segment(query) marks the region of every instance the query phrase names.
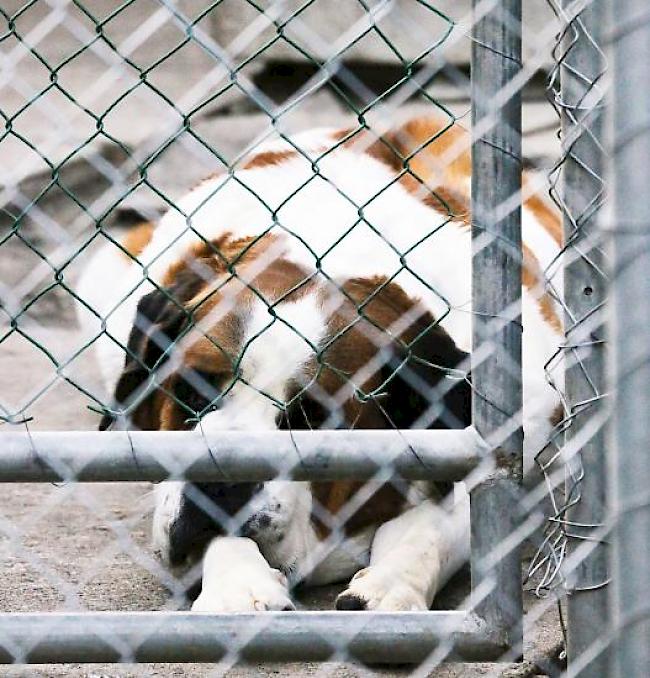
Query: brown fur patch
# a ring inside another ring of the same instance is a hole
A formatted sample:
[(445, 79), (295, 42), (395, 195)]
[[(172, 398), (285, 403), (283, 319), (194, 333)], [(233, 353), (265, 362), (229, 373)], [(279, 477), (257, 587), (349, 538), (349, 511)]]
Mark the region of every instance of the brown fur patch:
[[(406, 155), (400, 152), (402, 149), (398, 146), (396, 146), (393, 139), (383, 136), (370, 143), (365, 150), (367, 154), (391, 168), (397, 173), (409, 166), (406, 163)], [(369, 136), (364, 136), (358, 135), (346, 143), (350, 145), (364, 141), (367, 145)], [(370, 133), (362, 133), (367, 135)]]
[(565, 415), (564, 408), (560, 402), (554, 409), (549, 420), (552, 426), (554, 427), (560, 424), (564, 419)]
[(181, 277), (191, 275), (202, 278), (205, 286), (211, 285), (217, 277), (226, 274), (231, 266), (244, 265), (253, 261), (272, 245), (277, 240), (277, 236), (269, 234), (259, 237), (252, 236), (233, 239), (231, 233), (227, 232), (218, 238), (199, 242), (191, 246), (183, 258), (175, 263), (168, 269), (163, 278), (163, 286), (169, 286), (175, 284)]
[(337, 130), (331, 133), (330, 137), (335, 141), (341, 141), (351, 135), (355, 131), (354, 128), (346, 128), (344, 129)]
[(122, 254), (129, 262), (133, 258), (137, 258), (144, 250), (151, 240), (155, 227), (154, 223), (148, 222), (141, 222), (127, 233), (121, 242), (121, 244), (128, 254), (122, 252)]
[(243, 166), (244, 169), (249, 169), (265, 167), (271, 165), (278, 165), (290, 159), (297, 157), (297, 152), (293, 150), (284, 150), (282, 151), (263, 151), (252, 156)]
[[(411, 120), (397, 128), (388, 131), (379, 138), (370, 138), (370, 132), (365, 131), (361, 132), (345, 142), (346, 147), (363, 151), (399, 172), (406, 168), (419, 185), (423, 184), (433, 191), (443, 185), (468, 199), (465, 184), (471, 175), (470, 136), (466, 130), (448, 120), (430, 116)], [(449, 158), (442, 159), (449, 152)]]
[(541, 314), (548, 324), (558, 333), (562, 333), (563, 329), (562, 321), (556, 311), (553, 300), (544, 288), (544, 275), (538, 260), (533, 251), (524, 243), (522, 246), (523, 257), (522, 268), (522, 283), (529, 291), (537, 301)]
[[(398, 181), (408, 190), (421, 199), (425, 204), (453, 220), (470, 224), (468, 184), (471, 174), (470, 134), (458, 124), (449, 125), (450, 121), (433, 115), (414, 119), (368, 143), (369, 132), (361, 132), (344, 143), (350, 148), (367, 146), (365, 152), (398, 172), (409, 169)], [(538, 195), (530, 195), (524, 201), (524, 206), (533, 213), (542, 226), (560, 247), (563, 243), (562, 223), (557, 211)], [(353, 128), (334, 132), (331, 137), (341, 141), (352, 133)], [(442, 159), (448, 153), (452, 154), (444, 164)]]
[(233, 312), (228, 312), (208, 327), (190, 331), (187, 342), (188, 346), (184, 353), (184, 363), (190, 368), (205, 373), (217, 375), (232, 376), (241, 351), (243, 340), (243, 331), (241, 321), (238, 315)]
[[(349, 535), (353, 535), (370, 526), (379, 525), (399, 515), (406, 504), (406, 499), (402, 492), (391, 484), (387, 483), (383, 485), (358, 508), (345, 522), (342, 526), (345, 533)], [(361, 481), (337, 481), (329, 483), (323, 483), (315, 482), (311, 484), (312, 494), (322, 509), (326, 510), (334, 519), (364, 485)], [(312, 520), (320, 538), (324, 539), (332, 532), (326, 523), (312, 513)]]
[(440, 185), (432, 189), (421, 183), (413, 176), (406, 174), (399, 179), (399, 183), (426, 205), (453, 222), (458, 222), (470, 226), (470, 210), (469, 201), (464, 194), (448, 187)]
[(275, 261), (252, 279), (251, 286), (260, 292), (267, 303), (275, 304), (281, 301), (290, 301), (294, 302), (303, 297), (315, 288), (315, 283), (310, 277), (306, 270), (294, 262), (282, 258)]
[[(398, 174), (403, 172), (398, 181), (408, 191), (441, 214), (453, 221), (469, 223), (469, 197), (466, 184), (471, 174), (471, 158), (469, 152), (469, 134), (457, 125), (448, 126), (450, 122), (433, 116), (414, 119), (395, 129), (388, 131), (379, 138), (372, 138), (370, 131), (361, 131), (343, 143), (347, 149), (362, 151), (391, 168)], [(331, 137), (339, 142), (355, 130), (347, 129), (334, 132)], [(453, 149), (458, 150), (443, 166), (442, 156)]]
[[(343, 293), (332, 290), (323, 293), (328, 307), (334, 302), (340, 304), (328, 320), (329, 334), (337, 339), (323, 349), (322, 359), (325, 366), (320, 375), (319, 382), (326, 392), (334, 394), (344, 385), (348, 385), (347, 378), (340, 375), (353, 375), (361, 368), (371, 363), (380, 349), (395, 348), (411, 344), (417, 336), (429, 328), (434, 321), (429, 312), (416, 301), (412, 299), (396, 284), (390, 283), (382, 275), (368, 278), (354, 278), (346, 280), (341, 287)], [(386, 422), (375, 408), (364, 407), (356, 398), (344, 403), (345, 415), (351, 421), (356, 421), (356, 428), (385, 428)], [(358, 384), (366, 394), (381, 386), (380, 374), (369, 374), (364, 384)], [(401, 325), (401, 331), (397, 332), (393, 328)]]
[(428, 194), (423, 198), (423, 202), (429, 206), (446, 215), (453, 221), (461, 222), (465, 224), (470, 224), (470, 210), (468, 202), (463, 195), (452, 190), (442, 186), (437, 186), (434, 192)]
[(148, 402), (138, 408), (136, 417), (134, 417), (134, 421), (141, 430), (173, 430), (163, 428), (169, 413), (173, 408), (173, 402), (169, 396), (162, 391), (158, 390), (151, 397)]
[(320, 483), (316, 482), (312, 483), (312, 493), (324, 509), (328, 511), (331, 515), (336, 515), (347, 503), (351, 497), (359, 488), (362, 484), (357, 481), (347, 480), (336, 481), (338, 482), (324, 483)]
[[(298, 157), (297, 151), (291, 150), (284, 150), (282, 151), (264, 151), (254, 154), (247, 159), (242, 166), (242, 170), (258, 168), (281, 164), (287, 160)], [(217, 170), (204, 177), (192, 187), (195, 188), (207, 182), (217, 178), (223, 176), (225, 170)]]
[[(411, 173), (404, 174), (399, 180), (400, 184), (434, 210), (452, 221), (459, 222), (467, 226), (471, 225), (470, 200), (466, 187), (471, 174), (470, 135), (457, 124), (447, 128), (448, 122), (434, 117), (425, 117), (412, 120), (395, 130), (390, 131), (372, 143), (366, 150), (370, 155), (400, 172), (406, 164)], [(522, 284), (535, 295), (543, 318), (558, 332), (562, 332), (562, 323), (556, 311), (553, 301), (543, 287), (543, 273), (536, 257), (530, 248), (523, 245)], [(562, 243), (561, 224), (558, 214), (537, 195), (531, 195), (525, 201), (525, 207), (530, 210), (558, 244)], [(453, 149), (457, 149), (449, 163), (441, 167), (441, 158)], [(356, 138), (346, 143), (352, 144)]]
[[(240, 239), (231, 243), (227, 242), (220, 249), (221, 256), (216, 257), (212, 249), (212, 255), (204, 258), (199, 257), (199, 265), (203, 265), (213, 273), (212, 279), (206, 282), (188, 303), (188, 307), (194, 308), (197, 321), (205, 318), (214, 307), (227, 298), (232, 305), (245, 307), (251, 304), (254, 298), (261, 298), (269, 305), (284, 301), (295, 301), (309, 292), (314, 286), (309, 273), (300, 266), (284, 258), (281, 245), (280, 237), (268, 235), (258, 239), (252, 238)], [(251, 265), (256, 262), (273, 247), (278, 245), (277, 256), (270, 256), (265, 266), (251, 274)], [(233, 266), (233, 275), (229, 270), (229, 265)]]
[[(408, 164), (410, 171), (428, 186), (435, 187), (441, 185), (449, 186), (458, 191), (458, 185), (467, 180), (471, 175), (470, 136), (458, 123), (451, 124), (451, 120), (431, 116), (417, 118), (409, 121), (396, 130), (388, 133), (385, 137), (404, 159), (409, 157)], [(442, 164), (442, 159), (448, 152), (452, 155)]]
[(559, 213), (549, 205), (538, 195), (531, 195), (525, 199), (524, 206), (532, 212), (543, 227), (553, 239), (558, 246), (563, 247), (563, 237), (562, 222)]
[[(190, 428), (185, 422), (188, 416), (183, 411), (171, 397), (165, 393), (158, 391), (154, 397), (156, 402), (156, 408), (158, 412), (158, 422), (157, 430), (167, 431), (180, 430), (185, 430)], [(172, 381), (168, 380), (168, 387), (172, 388)]]
[(224, 170), (216, 170), (203, 177), (198, 181), (192, 185), (191, 190), (193, 190), (207, 182), (220, 177), (224, 175)]

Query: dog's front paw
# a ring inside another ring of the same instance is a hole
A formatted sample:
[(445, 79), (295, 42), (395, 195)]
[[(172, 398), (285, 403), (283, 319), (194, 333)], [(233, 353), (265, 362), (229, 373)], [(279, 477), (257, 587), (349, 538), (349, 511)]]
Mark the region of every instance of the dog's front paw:
[(295, 610), (288, 591), (288, 583), (284, 574), (270, 566), (262, 556), (256, 544), (248, 538), (233, 537), (215, 538), (204, 555), (204, 565), (202, 591), (192, 606), (192, 611), (197, 612), (227, 613), (240, 612)]
[(337, 598), (335, 607), (339, 610), (422, 611), (426, 611), (428, 607), (425, 595), (419, 592), (412, 586), (398, 577), (388, 569), (384, 570), (378, 566), (369, 566), (356, 573), (345, 590)]
[(255, 581), (245, 581), (234, 579), (225, 581), (217, 588), (204, 588), (191, 607), (193, 612), (229, 613), (238, 612), (271, 611), (296, 610), (287, 590), (286, 579), (278, 570), (270, 570), (269, 577), (265, 576)]

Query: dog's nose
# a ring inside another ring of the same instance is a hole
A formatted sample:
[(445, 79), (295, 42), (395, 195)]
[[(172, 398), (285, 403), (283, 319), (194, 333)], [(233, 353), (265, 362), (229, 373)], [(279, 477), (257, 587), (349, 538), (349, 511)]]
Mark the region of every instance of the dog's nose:
[(244, 523), (240, 529), (241, 536), (253, 538), (271, 526), (271, 517), (265, 513), (259, 513), (253, 515)]

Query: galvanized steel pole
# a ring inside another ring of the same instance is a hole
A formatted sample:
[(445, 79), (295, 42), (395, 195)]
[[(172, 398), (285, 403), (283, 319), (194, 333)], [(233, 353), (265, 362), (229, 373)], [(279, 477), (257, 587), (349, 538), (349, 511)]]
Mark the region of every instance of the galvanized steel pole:
[[(576, 437), (584, 426), (595, 422), (603, 406), (602, 398), (606, 390), (603, 304), (607, 293), (602, 244), (597, 222), (603, 198), (604, 155), (603, 150), (603, 76), (605, 64), (602, 51), (604, 10), (604, 0), (593, 0), (571, 23), (564, 37), (564, 57), (560, 62), (562, 134), (564, 157), (562, 168), (562, 191), (566, 253), (564, 259), (564, 288), (566, 351), (565, 391), (572, 418), (566, 439)], [(579, 455), (568, 461), (570, 472), (567, 479), (567, 501), (570, 507), (566, 514), (569, 556), (586, 544), (598, 539), (606, 519), (605, 487), (606, 483), (605, 430), (602, 426), (581, 448)], [(570, 662), (578, 659), (603, 636), (608, 613), (606, 584), (608, 580), (606, 546), (596, 541), (594, 546), (566, 576), (570, 592), (568, 599), (567, 653)], [(606, 676), (606, 656), (600, 652), (585, 666), (581, 676)], [(563, 0), (568, 12), (574, 0)]]
[(614, 404), (613, 427), (614, 431), (613, 496), (614, 515), (612, 573), (612, 623), (615, 639), (611, 654), (611, 668), (607, 675), (628, 678), (646, 677), (650, 669), (650, 574), (650, 196), (650, 17), (647, 0), (609, 1), (613, 61), (611, 106), (613, 121), (611, 156), (613, 207), (611, 211), (613, 239), (613, 299), (612, 336)]
[(521, 651), (522, 586), (519, 543), (505, 547), (520, 521), (517, 504), (522, 469), (521, 288), (521, 196), (521, 100), (518, 86), (509, 92), (509, 85), (521, 70), (521, 0), (496, 0), (486, 13), (483, 0), (473, 0), (474, 12), (472, 54), (472, 103), (473, 147), (472, 151), (473, 329), (472, 376), (473, 384), (473, 424), (493, 450), (496, 466), (493, 476), (472, 490), (471, 503), (472, 539), (472, 586), (477, 599), (476, 611), (493, 628), (502, 632), (508, 646)]

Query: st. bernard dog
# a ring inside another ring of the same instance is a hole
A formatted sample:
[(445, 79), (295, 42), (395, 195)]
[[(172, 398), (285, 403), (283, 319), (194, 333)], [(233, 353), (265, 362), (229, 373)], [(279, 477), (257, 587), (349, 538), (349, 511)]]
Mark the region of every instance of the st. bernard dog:
[[(363, 429), (461, 427), (470, 424), (470, 385), (466, 375), (471, 334), (470, 156), (468, 135), (458, 124), (446, 126), (437, 118), (417, 118), (376, 137), (366, 130), (321, 129), (265, 143), (227, 172), (208, 177), (169, 209), (156, 226), (145, 224), (131, 231), (119, 247), (110, 242), (98, 253), (80, 281), (80, 296), (105, 322), (97, 343), (101, 371), (115, 400), (100, 425), (164, 431), (199, 428), (203, 431), (343, 428)], [(298, 583), (349, 582), (335, 603), (339, 609), (428, 610), (436, 593), (469, 556), (468, 497), (441, 484), (393, 482), (291, 482), (280, 479), (262, 484), (162, 482), (156, 486), (152, 541), (159, 556), (173, 566), (203, 558), (203, 584), (194, 611), (292, 610), (291, 587)], [(544, 445), (558, 401), (543, 372), (560, 341), (562, 330), (557, 308), (544, 289), (541, 271), (559, 255), (561, 240), (559, 217), (537, 194), (526, 195), (523, 208), (524, 425), (527, 460)]]

